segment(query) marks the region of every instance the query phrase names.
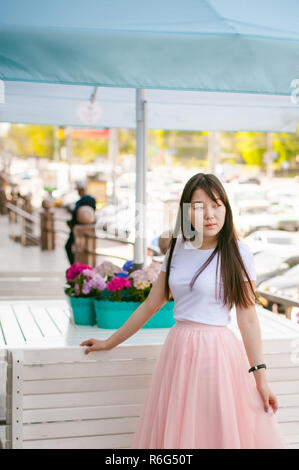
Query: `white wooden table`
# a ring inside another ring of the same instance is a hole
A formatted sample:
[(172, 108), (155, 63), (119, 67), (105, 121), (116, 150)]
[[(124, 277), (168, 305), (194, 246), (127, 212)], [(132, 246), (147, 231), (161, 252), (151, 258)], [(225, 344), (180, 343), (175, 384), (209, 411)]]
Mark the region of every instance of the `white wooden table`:
[[(101, 329), (96, 326), (83, 326), (74, 324), (69, 306), (67, 300), (23, 300), (11, 301), (0, 301), (0, 348), (15, 347), (30, 347), (34, 346), (39, 347), (69, 347), (78, 346), (82, 341), (91, 337), (99, 339), (103, 339), (109, 337), (115, 330)], [(153, 329), (143, 328), (132, 337), (127, 339), (125, 343), (130, 344), (146, 344), (155, 343), (162, 344), (169, 330), (170, 329)]]
[[(102, 339), (109, 337), (116, 330), (99, 328), (95, 326), (81, 326), (74, 324), (68, 302), (62, 299), (54, 300), (12, 300), (0, 301), (0, 348), (4, 349), (8, 347), (59, 347), (78, 346), (82, 341), (91, 337)], [(256, 309), (258, 313), (264, 345), (267, 349), (266, 343), (273, 342), (278, 345), (280, 341), (299, 337), (299, 324), (294, 323), (280, 315), (275, 314), (257, 305)], [(168, 328), (143, 328), (134, 335), (126, 340), (123, 344), (163, 344), (169, 330)], [(236, 321), (235, 312), (233, 308), (231, 322), (229, 327), (241, 340), (241, 336)]]
[[(0, 429), (0, 439), (7, 447), (44, 448), (122, 448), (129, 447), (141, 410), (154, 365), (169, 330), (143, 328), (111, 351), (100, 351), (86, 356), (83, 348), (79, 346), (82, 341), (91, 337), (101, 339), (109, 337), (115, 330), (101, 329), (95, 327), (74, 325), (67, 300), (23, 300), (13, 301), (0, 301), (0, 371), (0, 410), (2, 422)], [(278, 398), (279, 406), (277, 417), (283, 433), (294, 448), (299, 448), (299, 325), (257, 306), (262, 334), (264, 357), (268, 367), (267, 374), (272, 389)], [(232, 310), (232, 320), (229, 326), (238, 338), (242, 340), (236, 321), (235, 312)], [(18, 380), (22, 380), (21, 387), (18, 391)], [(7, 394), (4, 382), (7, 376)]]

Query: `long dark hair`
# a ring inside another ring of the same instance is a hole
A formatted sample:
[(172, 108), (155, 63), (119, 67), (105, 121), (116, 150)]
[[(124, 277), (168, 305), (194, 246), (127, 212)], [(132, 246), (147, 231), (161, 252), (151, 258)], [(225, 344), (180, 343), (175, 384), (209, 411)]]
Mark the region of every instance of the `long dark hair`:
[[(219, 254), (221, 257), (221, 273), (223, 292), (223, 302), (230, 310), (234, 305), (239, 305), (245, 308), (249, 307), (254, 302), (261, 303), (250, 280), (241, 256), (238, 245), (238, 236), (233, 221), (233, 217), (231, 207), (225, 190), (220, 180), (213, 174), (198, 173), (189, 179), (184, 188), (181, 197), (175, 227), (168, 247), (169, 253), (167, 262), (165, 288), (166, 299), (170, 299), (169, 277), (171, 260), (179, 232), (180, 230), (184, 241), (194, 241), (196, 229), (193, 226), (188, 211), (186, 211), (186, 205), (191, 203), (193, 192), (198, 188), (202, 188), (213, 201), (217, 202), (212, 190), (216, 190), (219, 196), (226, 208), (225, 222), (221, 230), (218, 235), (218, 240), (217, 245), (208, 259), (193, 276), (190, 285), (191, 290), (197, 278), (217, 254), (217, 261), (216, 276), (218, 272)], [(186, 236), (186, 227), (191, 227), (192, 233), (191, 237)], [(248, 283), (243, 278), (243, 272), (249, 281)]]

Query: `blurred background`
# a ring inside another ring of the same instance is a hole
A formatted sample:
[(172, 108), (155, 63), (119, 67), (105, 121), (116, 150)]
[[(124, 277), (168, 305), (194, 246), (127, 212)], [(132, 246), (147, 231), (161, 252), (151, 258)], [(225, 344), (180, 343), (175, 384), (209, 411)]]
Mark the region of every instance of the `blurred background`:
[[(69, 264), (64, 248), (69, 232), (67, 224), (76, 202), (80, 197), (76, 188), (79, 182), (86, 183), (87, 193), (96, 199), (96, 219), (89, 252), (95, 264), (108, 259), (121, 267), (126, 260), (133, 260), (135, 235), (136, 131), (129, 129), (82, 129), (35, 125), (0, 123), (0, 146), (1, 196), (0, 203), (1, 239), (0, 272), (1, 277), (0, 298), (7, 298), (37, 294), (51, 296), (62, 295), (61, 280)], [(250, 247), (254, 255), (257, 273), (257, 284), (264, 306), (275, 313), (285, 315), (296, 323), (299, 319), (299, 134), (250, 132), (200, 132), (148, 130), (147, 209), (147, 263), (164, 261), (165, 248), (158, 240), (162, 232), (172, 231), (182, 190), (188, 179), (198, 172), (212, 172), (220, 178), (229, 197), (238, 234)], [(44, 226), (41, 222), (42, 214), (48, 214)], [(213, 138), (213, 150), (211, 150), (211, 134)], [(41, 282), (46, 277), (47, 283)]]

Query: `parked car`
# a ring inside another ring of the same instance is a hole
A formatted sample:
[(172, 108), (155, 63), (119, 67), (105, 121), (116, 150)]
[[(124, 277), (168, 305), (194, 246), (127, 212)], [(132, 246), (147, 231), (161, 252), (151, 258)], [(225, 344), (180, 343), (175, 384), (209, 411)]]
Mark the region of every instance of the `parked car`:
[(299, 263), (292, 267), (281, 274), (268, 279), (265, 281), (259, 284), (259, 288), (274, 294), (285, 296), (289, 297), (292, 292), (294, 297), (298, 290), (299, 284)]
[(298, 199), (294, 200), (292, 197), (288, 201), (284, 200), (279, 202), (273, 202), (270, 207), (270, 212), (276, 216), (277, 220), (278, 228), (281, 229), (291, 231), (299, 231), (299, 218)]
[[(97, 229), (102, 230), (114, 237), (131, 242), (135, 242), (135, 203), (130, 206), (125, 205), (123, 206), (117, 206), (113, 205), (107, 206), (96, 213), (97, 217)], [(148, 241), (148, 245), (155, 254), (159, 254), (153, 245), (152, 247), (151, 240), (158, 235), (163, 231), (159, 229), (160, 224), (157, 218), (159, 215), (159, 211), (150, 204), (147, 205), (146, 226), (146, 230)]]
[(245, 178), (239, 179), (238, 183), (241, 184), (253, 184), (260, 185), (261, 183), (260, 179), (257, 177), (247, 177), (249, 178)]
[[(280, 275), (268, 279), (258, 285), (259, 289), (261, 290), (277, 296), (295, 300), (299, 302), (299, 264), (297, 264)], [(278, 304), (277, 305), (278, 312), (284, 312), (285, 307), (284, 307), (283, 303), (275, 302), (271, 300), (266, 299), (268, 304), (264, 306), (271, 311), (274, 303)]]
[(255, 254), (254, 255), (254, 262), (256, 270), (257, 277), (256, 284), (258, 286), (263, 282), (273, 277), (281, 274), (299, 263), (299, 253), (297, 249), (283, 248), (282, 247), (278, 250), (272, 249), (264, 250)]
[(299, 254), (299, 234), (295, 233), (291, 233), (283, 230), (256, 230), (249, 235), (244, 238), (244, 242), (248, 244), (253, 254), (257, 253), (266, 249), (280, 249), (281, 246), (286, 247), (290, 247), (292, 248), (297, 247)]
[(279, 185), (278, 187), (272, 188), (267, 191), (267, 199), (272, 203), (282, 203), (290, 201), (291, 199), (298, 200), (299, 194), (299, 190), (298, 188), (293, 186), (293, 185), (286, 184), (285, 186), (281, 186)]
[(277, 216), (269, 212), (270, 204), (267, 200), (254, 200), (256, 201), (243, 200), (238, 203), (238, 207), (239, 209), (238, 213), (234, 215), (235, 223), (239, 233), (242, 236), (246, 236), (258, 229), (275, 229), (278, 227)]

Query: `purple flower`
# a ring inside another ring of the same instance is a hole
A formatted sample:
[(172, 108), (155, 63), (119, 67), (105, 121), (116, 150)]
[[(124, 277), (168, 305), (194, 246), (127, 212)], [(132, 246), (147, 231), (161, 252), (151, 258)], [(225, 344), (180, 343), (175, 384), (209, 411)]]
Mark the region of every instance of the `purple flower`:
[(82, 289), (82, 293), (85, 295), (88, 295), (90, 293), (92, 286), (91, 288), (90, 281), (86, 281), (88, 282), (84, 282)]
[(105, 289), (106, 285), (105, 281), (104, 280), (101, 276), (97, 276), (95, 277), (89, 281), (89, 282), (92, 287), (92, 289), (97, 289), (95, 290), (101, 291)]
[(78, 296), (80, 295), (80, 288), (79, 284), (75, 283), (74, 287), (75, 295)]

